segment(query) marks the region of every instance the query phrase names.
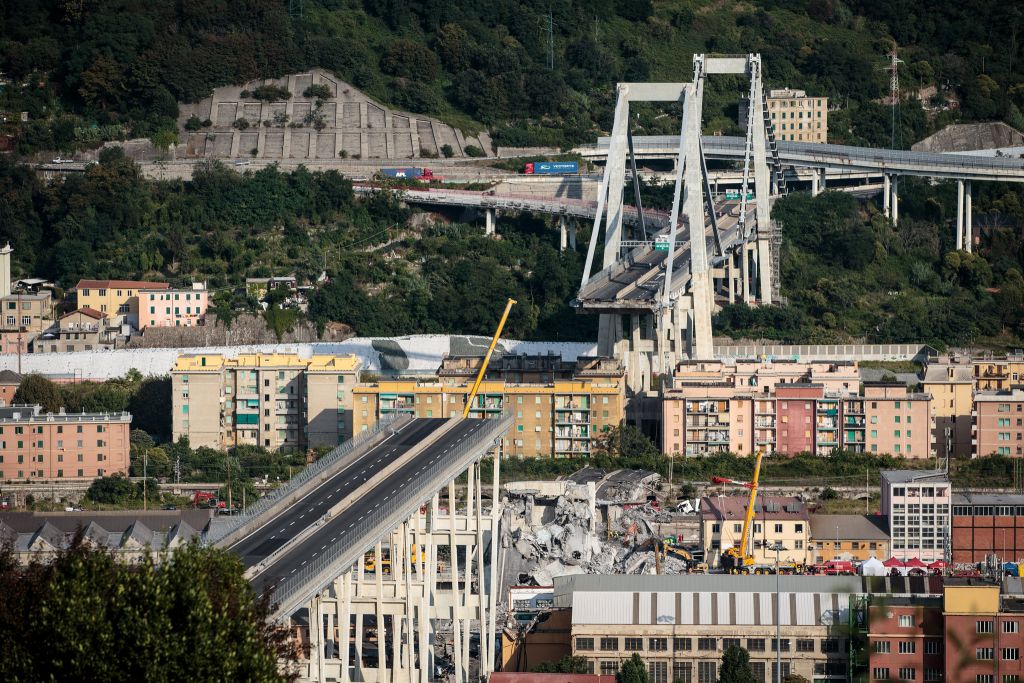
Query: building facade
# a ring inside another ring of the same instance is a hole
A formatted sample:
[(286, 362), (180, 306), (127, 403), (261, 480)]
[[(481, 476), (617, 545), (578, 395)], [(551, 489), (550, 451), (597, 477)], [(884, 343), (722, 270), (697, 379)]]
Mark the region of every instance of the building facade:
[(950, 482), (943, 471), (888, 470), (881, 472), (881, 512), (888, 517), (892, 556), (902, 560), (908, 560), (915, 557), (927, 563), (939, 560), (948, 560), (951, 494)]
[(97, 280), (81, 279), (73, 289), (77, 298), (77, 309), (90, 308), (107, 315), (112, 325), (116, 326), (126, 323), (138, 327), (138, 320), (131, 312), (132, 299), (137, 296), (140, 290), (169, 290), (169, 283), (123, 280)]
[(191, 289), (142, 289), (129, 301), (129, 309), (140, 330), (150, 327), (191, 327), (203, 324), (209, 304), (209, 294), (203, 283), (195, 283)]
[[(810, 517), (805, 505), (798, 498), (775, 496), (759, 496), (755, 503), (756, 508), (747, 550), (759, 565), (774, 566), (776, 561), (804, 565), (809, 564), (812, 559)], [(700, 537), (705, 556), (710, 564), (717, 565), (721, 552), (739, 545), (749, 497), (745, 495), (728, 496), (708, 496), (702, 499), (700, 507), (701, 521)], [(772, 549), (776, 543), (781, 543), (783, 548), (776, 559), (776, 552)]]
[(894, 681), (920, 681), (935, 683), (945, 680), (953, 681), (966, 680), (953, 675), (947, 679), (944, 652), (944, 628), (941, 595), (892, 595), (873, 600), (867, 609), (869, 627), (867, 639), (868, 665), (868, 679), (871, 683)]
[[(581, 358), (567, 365), (558, 357), (543, 357), (547, 367), (524, 367), (526, 359), (503, 358), (482, 382), (468, 416), (475, 418), (498, 418), (506, 411), (512, 412), (515, 420), (506, 438), (506, 454), (522, 457), (588, 457), (596, 439), (621, 424), (624, 416), (624, 370), (619, 362), (609, 359)], [(384, 415), (403, 413), (418, 417), (449, 418), (463, 413), (480, 361), (457, 357), (443, 362), (436, 380), (395, 380), (361, 384), (353, 390), (353, 428), (356, 433), (370, 428)]]
[(811, 514), (810, 519), (812, 562), (819, 563), (835, 560), (860, 562), (873, 557), (882, 560), (890, 557), (890, 539), (885, 520), (879, 516), (859, 515), (841, 515)]
[(963, 581), (961, 586), (949, 579), (944, 590), (943, 612), (944, 622), (944, 654), (946, 681), (969, 681), (977, 683), (1012, 683), (1024, 679), (1024, 603), (1019, 596), (1003, 596), (999, 585), (986, 585), (979, 582)]
[(1000, 357), (979, 358), (972, 360), (972, 365), (975, 388), (979, 391), (993, 391), (1010, 390), (1016, 385), (1024, 384), (1024, 354), (1016, 353)]
[(806, 91), (786, 88), (769, 90), (766, 97), (768, 113), (772, 121), (777, 139), (787, 141), (827, 143), (828, 118), (828, 98), (807, 96)]
[(17, 405), (0, 408), (0, 476), (7, 481), (38, 481), (68, 479), (88, 479), (128, 472), (130, 447), (129, 438), (131, 415), (127, 413), (109, 414), (104, 413), (60, 414), (43, 413), (40, 406), (25, 406)]
[(45, 353), (87, 351), (99, 349), (105, 347), (107, 315), (90, 308), (81, 308), (59, 317), (56, 326), (36, 338), (32, 344), (32, 353)]
[(964, 493), (952, 495), (951, 540), (952, 561), (954, 565), (983, 563), (995, 554), (1003, 562), (1024, 562), (1024, 496), (1009, 494), (976, 494)]
[[(584, 658), (594, 673), (614, 674), (625, 660), (638, 653), (648, 666), (651, 683), (717, 683), (723, 651), (733, 644), (749, 650), (751, 666), (756, 681), (780, 683), (790, 673), (819, 682), (847, 681), (849, 642), (846, 624), (851, 593), (860, 590), (857, 577), (827, 577), (787, 576), (777, 577), (711, 575), (619, 576), (578, 575), (555, 577), (555, 605), (572, 609), (571, 639), (572, 655)], [(781, 661), (781, 676), (774, 675), (777, 650)], [(781, 637), (776, 639), (776, 617), (781, 621)]]
[(1024, 389), (1007, 389), (991, 391), (978, 391), (974, 397), (974, 408), (972, 412), (972, 437), (973, 453), (975, 457), (998, 455), (1013, 457), (1024, 457)]
[(934, 421), (934, 443), (936, 456), (940, 458), (952, 457), (963, 458), (970, 457), (973, 451), (971, 441), (974, 379), (971, 366), (951, 364), (933, 364), (926, 367), (922, 382), (922, 391), (932, 396), (932, 410)]
[(240, 445), (256, 445), (275, 450), (283, 448), (332, 447), (350, 438), (353, 432), (352, 397), (361, 364), (356, 356), (315, 355), (306, 359), (293, 354), (241, 354), (233, 359), (217, 354), (181, 355), (172, 371), (173, 419), (173, 439), (188, 437), (191, 445), (224, 448)]

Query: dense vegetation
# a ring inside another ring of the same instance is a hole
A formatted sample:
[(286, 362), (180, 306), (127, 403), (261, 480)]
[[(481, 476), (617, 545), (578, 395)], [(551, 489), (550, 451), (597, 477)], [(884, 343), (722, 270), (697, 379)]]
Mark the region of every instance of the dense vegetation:
[(80, 533), (70, 548), (59, 553), (52, 563), (19, 566), (8, 545), (0, 550), (0, 674), (5, 680), (158, 681), (208, 680), (278, 681), (294, 679), (278, 667), (295, 661), (295, 652), (287, 630), (270, 621), (269, 601), (256, 599), (239, 559), (226, 551), (192, 545), (177, 550), (155, 568), (151, 557), (131, 566), (116, 561), (110, 553), (93, 549)]
[[(800, 87), (844, 105), (830, 116), (835, 140), (889, 144), (889, 111), (877, 101), (888, 91), (883, 56), (893, 42), (900, 45), (905, 92), (938, 85), (933, 105), (951, 108), (930, 122), (916, 99), (904, 103), (898, 144), (906, 146), (931, 128), (960, 116), (968, 120), (1002, 119), (1022, 128), (1024, 47), (1018, 33), (1023, 13), (1018, 4), (986, 0), (917, 4), (882, 0), (770, 0), (758, 3), (718, 3), (707, 0), (529, 0), (480, 3), (463, 0), (263, 0), (166, 2), (69, 0), (7, 0), (0, 4), (0, 68), (13, 83), (0, 94), (0, 109), (29, 112), (30, 121), (18, 140), (23, 150), (88, 146), (104, 139), (149, 136), (163, 146), (175, 140), (176, 101), (196, 101), (217, 86), (321, 66), (379, 98), (405, 109), (438, 114), (465, 128), (491, 127), (496, 144), (569, 144), (592, 140), (598, 128), (608, 130), (616, 81), (688, 80), (694, 52), (762, 53), (768, 85)], [(704, 97), (709, 130), (734, 130), (738, 81), (716, 80)], [(640, 124), (649, 132), (668, 131), (676, 126), (651, 108), (641, 111)]]
[(739, 305), (725, 307), (716, 319), (716, 331), (737, 337), (770, 339), (788, 342), (839, 343), (860, 340), (879, 343), (926, 342), (938, 347), (981, 345), (1016, 348), (1024, 337), (1024, 254), (1020, 233), (1024, 218), (1020, 189), (1002, 185), (976, 185), (975, 225), (981, 241), (973, 254), (957, 251), (950, 216), (956, 213), (956, 188), (952, 182), (933, 186), (915, 178), (901, 180), (900, 226), (892, 227), (872, 202), (861, 203), (848, 194), (829, 192), (812, 199), (808, 194), (793, 194), (777, 202), (772, 214), (782, 227), (782, 293), (789, 305), (755, 308)]

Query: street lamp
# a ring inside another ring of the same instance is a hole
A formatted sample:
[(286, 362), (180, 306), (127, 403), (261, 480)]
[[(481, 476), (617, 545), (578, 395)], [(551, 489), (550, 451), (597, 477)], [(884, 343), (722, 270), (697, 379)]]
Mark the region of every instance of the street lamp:
[(769, 550), (774, 550), (776, 555), (775, 571), (776, 575), (776, 588), (775, 611), (776, 634), (775, 643), (776, 658), (775, 675), (774, 683), (781, 683), (781, 633), (780, 572), (779, 567), (780, 563), (779, 552), (787, 549), (777, 540), (773, 545), (768, 547)]

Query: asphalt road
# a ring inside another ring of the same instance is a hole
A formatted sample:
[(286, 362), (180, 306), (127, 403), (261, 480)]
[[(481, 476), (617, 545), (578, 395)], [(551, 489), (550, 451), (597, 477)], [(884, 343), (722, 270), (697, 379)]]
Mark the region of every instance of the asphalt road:
[[(354, 527), (356, 522), (366, 517), (401, 491), (409, 487), (421, 489), (424, 483), (421, 478), (424, 471), (441, 461), (461, 442), (493, 423), (489, 420), (469, 419), (463, 420), (429, 447), (389, 476), (372, 491), (366, 492), (348, 508), (331, 519), (312, 534), (289, 549), (261, 574), (253, 579), (253, 587), (258, 595), (281, 584), (334, 544), (345, 542), (347, 533)], [(428, 420), (415, 420), (413, 424)], [(355, 539), (362, 543), (366, 539)]]
[(230, 550), (241, 556), (246, 567), (252, 567), (296, 537), (319, 519), (332, 507), (358, 490), (363, 484), (442, 426), (447, 421), (440, 419), (419, 419), (410, 422), (322, 484), (260, 528), (231, 546)]

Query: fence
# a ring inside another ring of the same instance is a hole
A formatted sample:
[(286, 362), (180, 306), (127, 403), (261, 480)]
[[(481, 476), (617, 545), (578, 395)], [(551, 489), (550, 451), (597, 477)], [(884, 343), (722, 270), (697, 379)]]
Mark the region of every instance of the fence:
[(362, 432), (333, 450), (304, 469), (286, 484), (270, 492), (246, 510), (245, 514), (232, 518), (231, 523), (217, 529), (215, 535), (211, 535), (212, 529), (203, 538), (204, 544), (210, 545), (218, 542), (244, 526), (251, 523), (267, 512), (283, 499), (290, 495), (309, 481), (356, 451), (386, 429), (391, 429), (397, 419), (396, 415), (384, 415), (372, 429)]
[(468, 466), (467, 455), (482, 455), (482, 443), (500, 438), (512, 426), (513, 414), (507, 414), (484, 432), (485, 438), (468, 441), (458, 446), (421, 475), (417, 475), (417, 485), (403, 488), (389, 500), (374, 507), (373, 511), (357, 520), (353, 527), (344, 529), (345, 541), (338, 541), (281, 584), (273, 597), (279, 614), (287, 615), (315, 593), (338, 573), (338, 568), (349, 568), (375, 543), (395, 528), (424, 502), (424, 496), (431, 496), (447, 482), (456, 478)]

